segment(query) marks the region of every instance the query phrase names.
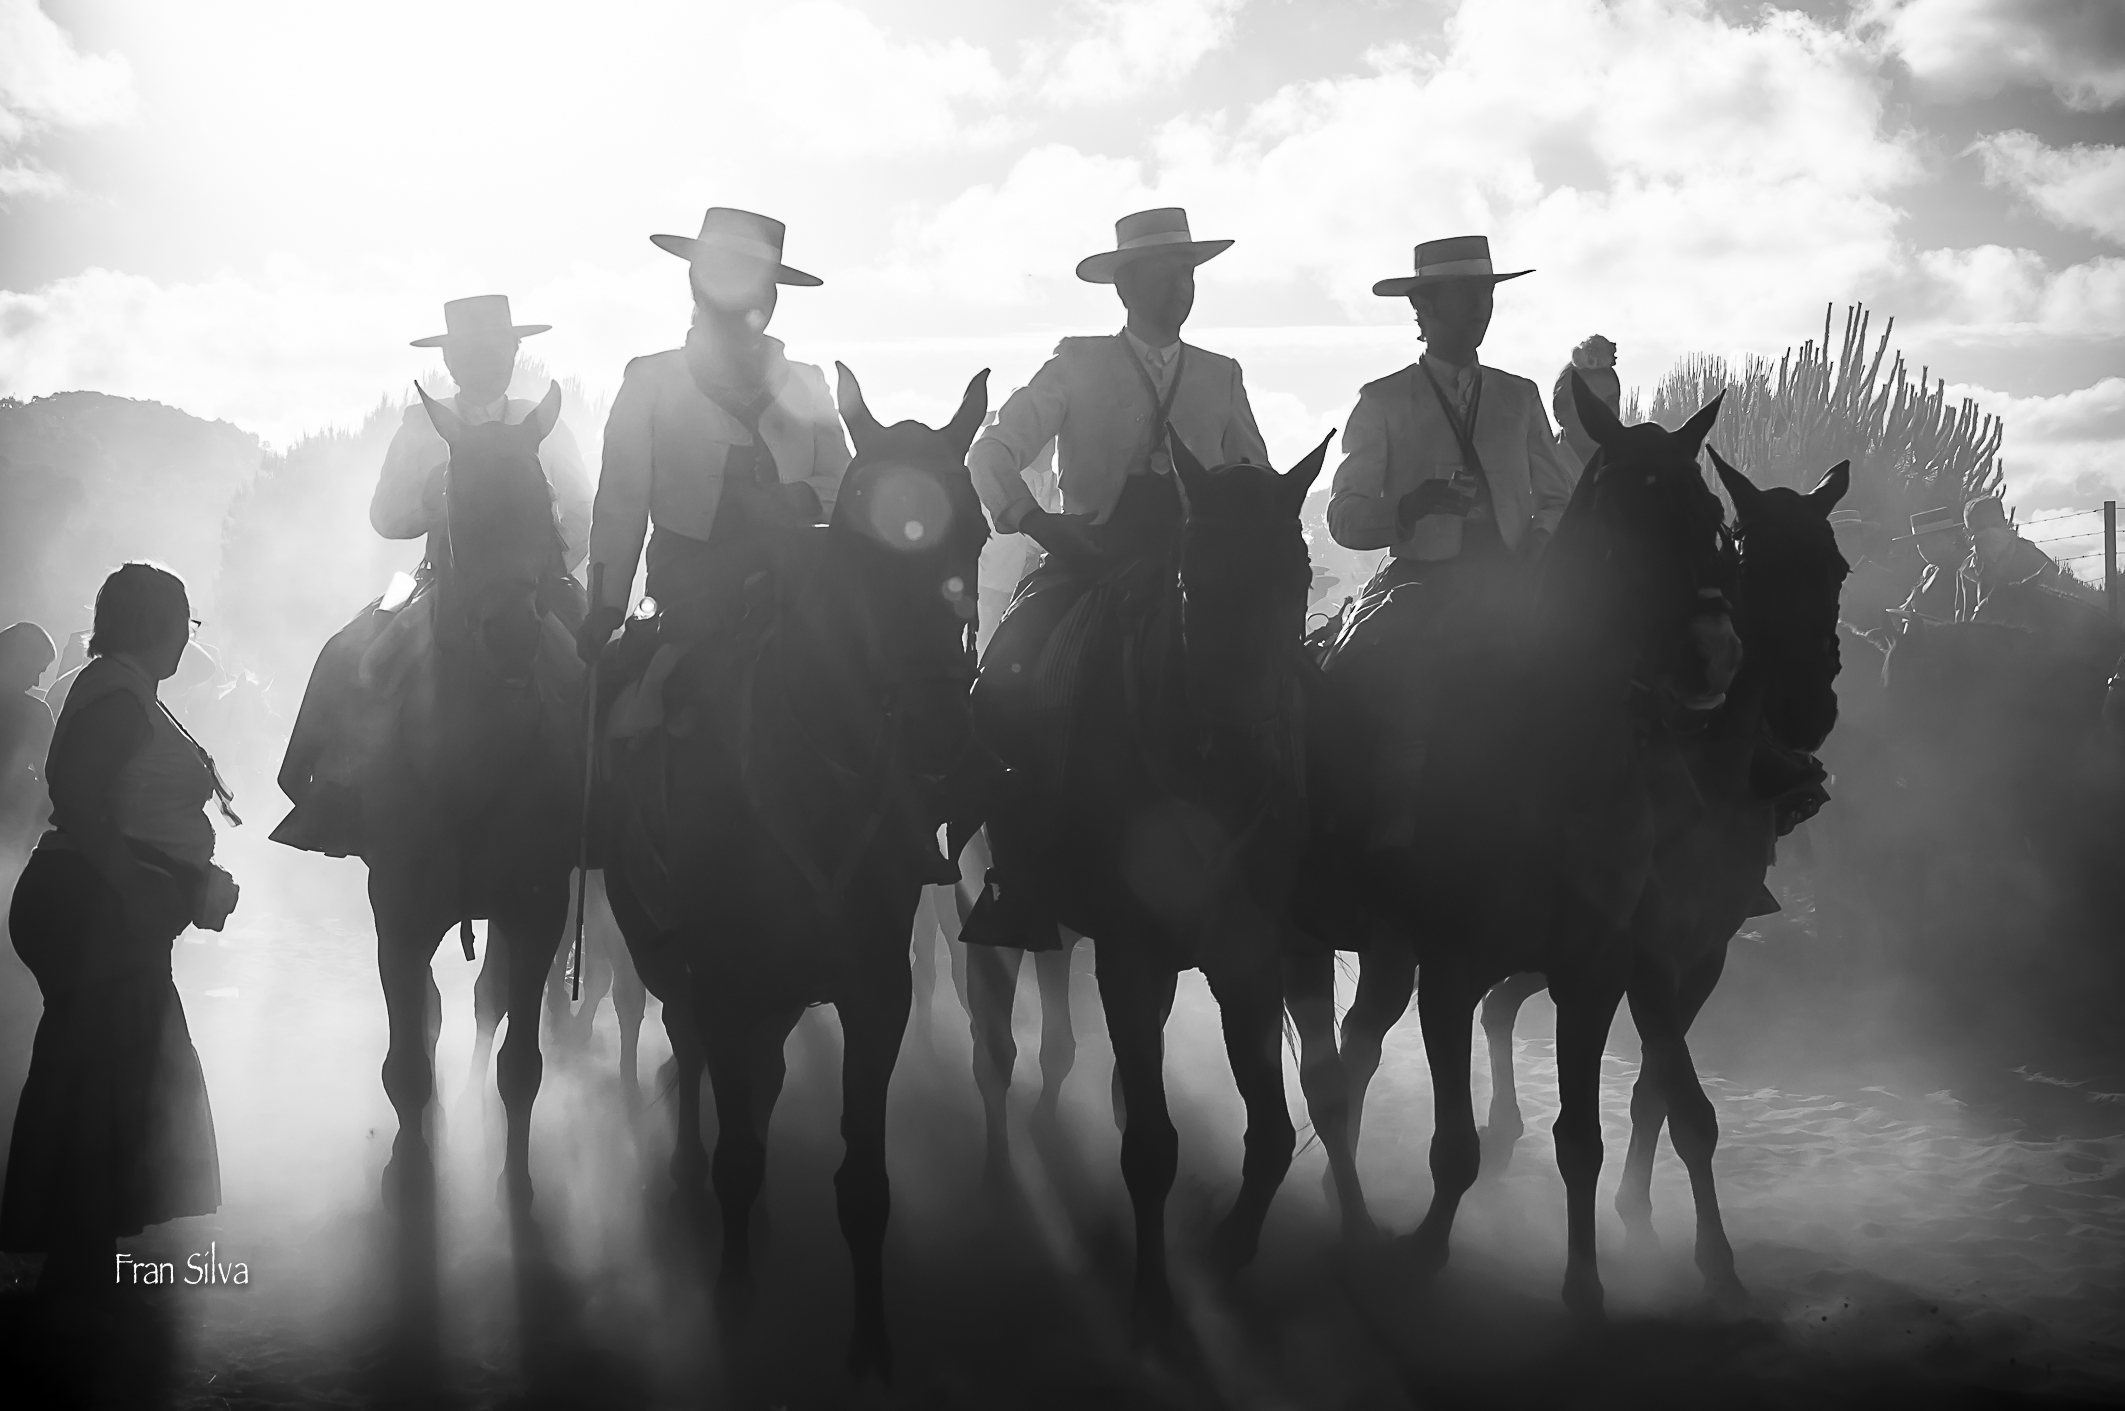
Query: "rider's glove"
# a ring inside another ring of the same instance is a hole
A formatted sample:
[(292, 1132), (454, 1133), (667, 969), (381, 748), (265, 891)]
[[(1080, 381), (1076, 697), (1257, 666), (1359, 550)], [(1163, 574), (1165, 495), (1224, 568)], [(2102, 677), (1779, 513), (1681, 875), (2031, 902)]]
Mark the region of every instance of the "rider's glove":
[(1058, 514), (1034, 507), (1025, 513), (1019, 523), (1019, 531), (1031, 538), (1049, 553), (1065, 557), (1096, 558), (1104, 556), (1104, 551), (1091, 532), (1094, 516), (1090, 514)]
[(607, 605), (594, 608), (587, 614), (576, 635), (578, 655), (586, 665), (594, 662), (606, 643), (623, 621), (621, 608)]

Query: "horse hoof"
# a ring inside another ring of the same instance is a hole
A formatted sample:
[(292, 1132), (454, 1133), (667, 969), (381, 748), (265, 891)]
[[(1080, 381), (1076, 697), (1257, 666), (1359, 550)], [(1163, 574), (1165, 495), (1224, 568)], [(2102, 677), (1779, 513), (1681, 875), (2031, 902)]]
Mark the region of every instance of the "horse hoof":
[(1509, 1166), (1522, 1131), (1502, 1130), (1494, 1127), (1484, 1129), (1479, 1133), (1480, 1149), (1479, 1175), (1483, 1177), (1501, 1177)]
[(714, 1288), (714, 1304), (717, 1318), (727, 1326), (740, 1326), (750, 1319), (756, 1300), (755, 1284), (749, 1273), (734, 1273), (726, 1271), (719, 1275)]
[(1378, 1244), (1386, 1233), (1372, 1218), (1367, 1211), (1360, 1209), (1344, 1213), (1341, 1218), (1341, 1238), (1347, 1244), (1363, 1246)]
[(1236, 1274), (1252, 1263), (1258, 1251), (1260, 1232), (1259, 1223), (1228, 1215), (1216, 1228), (1212, 1237), (1210, 1252), (1212, 1266), (1218, 1273), (1229, 1276)]
[(1752, 1300), (1746, 1288), (1731, 1269), (1718, 1273), (1708, 1273), (1705, 1277), (1705, 1294), (1708, 1301), (1721, 1313), (1731, 1315), (1741, 1314), (1750, 1307)]
[(1435, 1233), (1426, 1226), (1420, 1225), (1418, 1229), (1396, 1241), (1396, 1251), (1405, 1267), (1414, 1278), (1420, 1281), (1430, 1281), (1443, 1271), (1448, 1261), (1448, 1243), (1444, 1233)]
[(1605, 1292), (1597, 1274), (1590, 1270), (1583, 1272), (1567, 1271), (1563, 1292), (1563, 1301), (1570, 1312), (1581, 1324), (1592, 1327), (1606, 1325)]
[(1177, 1316), (1170, 1289), (1161, 1284), (1154, 1288), (1141, 1288), (1136, 1292), (1131, 1311), (1131, 1339), (1134, 1346), (1141, 1351), (1164, 1352), (1172, 1347)]
[(892, 1348), (884, 1329), (880, 1327), (858, 1328), (852, 1337), (846, 1364), (850, 1377), (860, 1383), (874, 1382), (881, 1387), (891, 1385), (894, 1363)]
[(497, 1181), (496, 1196), (497, 1208), (505, 1213), (527, 1213), (533, 1203), (533, 1185), (527, 1171), (505, 1169)]

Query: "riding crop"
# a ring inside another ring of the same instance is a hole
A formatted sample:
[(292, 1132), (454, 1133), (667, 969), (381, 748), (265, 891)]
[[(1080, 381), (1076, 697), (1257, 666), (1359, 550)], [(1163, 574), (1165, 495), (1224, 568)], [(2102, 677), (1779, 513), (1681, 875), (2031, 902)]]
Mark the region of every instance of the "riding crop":
[[(579, 817), (577, 882), (573, 928), (573, 948), (570, 970), (570, 1002), (579, 1001), (585, 917), (587, 901), (589, 842), (596, 763), (596, 731), (599, 666), (602, 650), (593, 654), (586, 666), (583, 706), (583, 787)], [(594, 562), (591, 566), (589, 596), (591, 613), (597, 612), (601, 605), (605, 564)]]

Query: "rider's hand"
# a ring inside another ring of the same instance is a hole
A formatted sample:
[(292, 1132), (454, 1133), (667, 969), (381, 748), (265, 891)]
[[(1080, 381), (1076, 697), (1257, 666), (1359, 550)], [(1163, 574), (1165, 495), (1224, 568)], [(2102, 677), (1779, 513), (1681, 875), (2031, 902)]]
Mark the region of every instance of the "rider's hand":
[(231, 875), (220, 867), (208, 864), (193, 922), (204, 930), (221, 931), (229, 915), (233, 912), (240, 896), (240, 889)]
[(1406, 538), (1412, 531), (1416, 520), (1434, 514), (1465, 515), (1473, 506), (1475, 498), (1472, 487), (1463, 487), (1458, 480), (1434, 478), (1425, 481), (1413, 490), (1403, 495), (1397, 504), (1397, 526), (1401, 536)]
[(587, 614), (576, 635), (577, 648), (580, 659), (587, 665), (595, 660), (611, 636), (621, 625), (623, 615), (620, 608), (608, 605), (594, 608)]
[(821, 501), (815, 488), (806, 481), (785, 482), (776, 487), (782, 502), (782, 508), (799, 522), (805, 524), (817, 524), (823, 522), (825, 515)]
[(1018, 528), (1048, 552), (1066, 557), (1093, 558), (1103, 557), (1104, 551), (1091, 532), (1094, 517), (1091, 513), (1059, 514), (1037, 508), (1026, 511)]

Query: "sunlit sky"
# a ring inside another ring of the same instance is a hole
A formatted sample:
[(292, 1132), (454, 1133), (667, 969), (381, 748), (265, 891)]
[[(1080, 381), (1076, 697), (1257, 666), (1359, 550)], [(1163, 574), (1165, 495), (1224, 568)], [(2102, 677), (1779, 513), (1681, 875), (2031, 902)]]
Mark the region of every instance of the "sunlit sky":
[(1819, 333), (1825, 304), (1860, 300), (1897, 319), (1897, 346), (2007, 419), (2010, 485), (2024, 510), (2091, 505), (2125, 486), (2125, 5), (2111, 0), (1813, 0), (1792, 9), (1716, 0), (1069, 0), (1048, 6), (951, 0), (551, 4), (0, 0), (0, 393), (24, 397), (80, 387), (160, 400), (251, 429), (274, 444), (356, 417), (436, 365), (406, 340), (438, 330), (443, 299), (506, 291), (520, 319), (556, 325), (526, 351), (608, 393), (629, 357), (676, 345), (688, 315), (684, 268), (645, 237), (694, 231), (705, 205), (748, 206), (789, 222), (788, 259), (827, 284), (786, 293), (774, 327), (799, 358), (853, 364), (881, 414), (942, 420), (976, 367), (1018, 384), (1062, 334), (1118, 327), (1113, 292), (1072, 278), (1077, 258), (1111, 244), (1115, 217), (1152, 204), (1186, 205), (1197, 233), (1239, 242), (1202, 273), (1191, 339), (1241, 357), (1274, 457), (1286, 461), (1344, 416), (1358, 386), (1415, 354), (1407, 306), (1369, 296), (1371, 281), (1407, 269), (1416, 239), (1485, 231), (1501, 264), (1538, 273), (1502, 288), (1486, 360), (1549, 383), (1575, 341), (1598, 330), (1621, 344), (1625, 382), (1648, 386), (1683, 351), (1773, 352)]

